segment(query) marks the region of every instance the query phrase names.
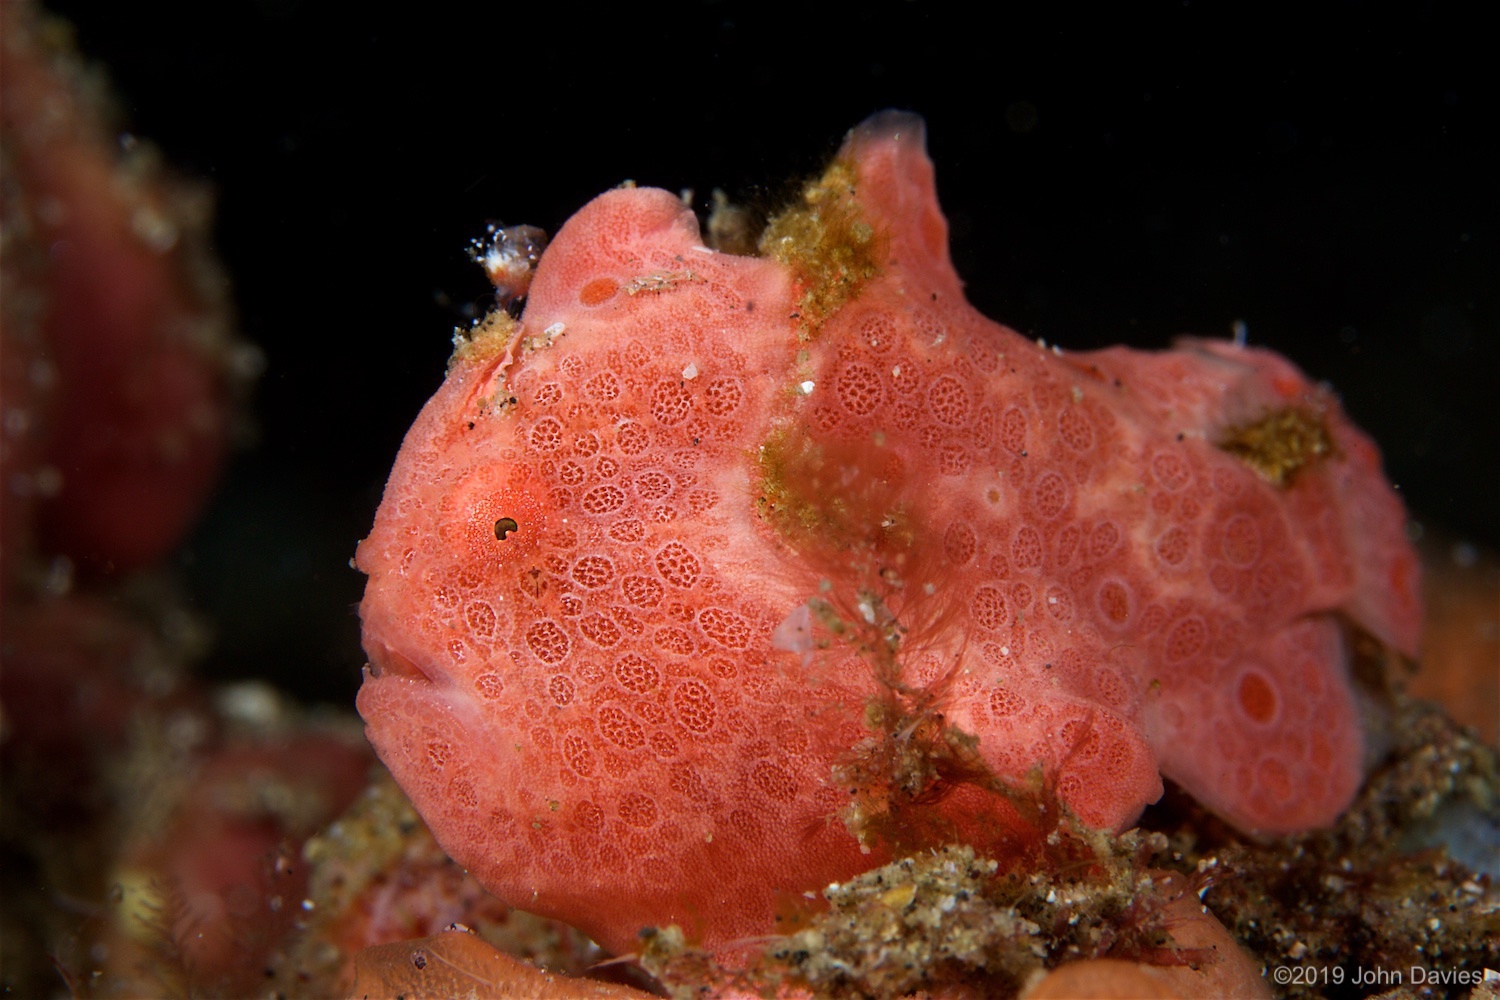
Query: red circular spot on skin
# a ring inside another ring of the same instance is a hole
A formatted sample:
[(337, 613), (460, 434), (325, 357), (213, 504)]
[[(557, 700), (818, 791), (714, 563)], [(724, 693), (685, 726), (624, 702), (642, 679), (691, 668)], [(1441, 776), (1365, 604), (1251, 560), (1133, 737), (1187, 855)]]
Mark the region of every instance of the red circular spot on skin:
[(890, 350), (895, 338), (895, 324), (891, 319), (883, 314), (875, 313), (860, 321), (859, 331), (864, 343), (872, 353), (883, 354)]
[(616, 438), (620, 450), (627, 455), (636, 455), (646, 450), (651, 445), (650, 434), (642, 425), (634, 421), (623, 421), (616, 427)]
[(1082, 536), (1082, 530), (1076, 525), (1068, 523), (1058, 534), (1056, 544), (1056, 557), (1058, 565), (1064, 567), (1069, 564)]
[(1100, 588), (1098, 594), (1099, 609), (1107, 621), (1117, 626), (1122, 626), (1128, 623), (1131, 616), (1132, 604), (1129, 590), (1122, 582), (1112, 580), (1104, 583)]
[(451, 745), (443, 740), (431, 740), (426, 747), (426, 756), (429, 766), (436, 771), (441, 771), (453, 759), (453, 751)]
[(795, 801), (797, 794), (797, 784), (791, 774), (781, 767), (766, 761), (761, 761), (755, 765), (752, 771), (752, 781), (768, 797), (776, 801), (785, 802)]
[(972, 458), (966, 446), (959, 442), (947, 442), (941, 445), (939, 465), (940, 471), (943, 475), (953, 477), (961, 476), (968, 472), (971, 466)]
[(878, 407), (883, 399), (884, 390), (875, 371), (867, 366), (859, 364), (852, 364), (844, 369), (836, 379), (835, 386), (840, 401), (849, 412), (858, 416), (868, 415)]
[(699, 627), (709, 638), (721, 645), (736, 649), (743, 649), (748, 645), (751, 637), (751, 629), (749, 623), (739, 615), (719, 608), (705, 608), (698, 616)]
[(1277, 802), (1284, 802), (1292, 797), (1293, 785), (1290, 773), (1283, 763), (1274, 759), (1265, 759), (1260, 762), (1256, 769), (1256, 785)]
[(657, 822), (658, 808), (652, 797), (639, 793), (633, 792), (625, 795), (622, 799), (618, 810), (621, 819), (629, 825), (643, 829), (652, 827)]
[(1054, 519), (1062, 514), (1067, 507), (1070, 499), (1070, 492), (1062, 476), (1054, 472), (1049, 472), (1042, 475), (1037, 481), (1032, 491), (1033, 505), (1040, 516), (1048, 520)]
[(1007, 621), (1005, 600), (998, 590), (991, 586), (983, 586), (977, 590), (971, 604), (971, 612), (980, 627), (991, 630), (999, 630)]
[(738, 380), (726, 377), (719, 377), (710, 382), (705, 391), (705, 406), (709, 413), (718, 417), (726, 417), (735, 411), (740, 405), (743, 395)]
[(1241, 678), (1237, 693), (1239, 704), (1247, 716), (1257, 723), (1266, 724), (1272, 721), (1277, 714), (1278, 702), (1276, 693), (1264, 676), (1257, 672), (1247, 672)]
[(687, 547), (679, 542), (674, 541), (669, 543), (658, 552), (655, 559), (655, 564), (662, 577), (674, 586), (684, 589), (692, 588), (702, 572), (701, 563)]
[(637, 654), (627, 653), (615, 662), (614, 675), (624, 688), (638, 694), (646, 694), (656, 688), (660, 678), (657, 668), (650, 662)]
[(1089, 548), (1090, 557), (1094, 560), (1103, 560), (1113, 553), (1120, 539), (1120, 532), (1117, 526), (1110, 522), (1104, 522), (1095, 527), (1090, 537)]
[(563, 675), (554, 675), (548, 683), (548, 693), (559, 707), (565, 707), (573, 701), (575, 691), (573, 683), (569, 678)]
[(465, 620), (473, 634), (482, 638), (489, 638), (493, 636), (497, 623), (497, 617), (493, 609), (488, 603), (480, 601), (469, 605), (465, 612)]
[(1078, 452), (1085, 452), (1092, 448), (1094, 443), (1094, 434), (1092, 424), (1088, 418), (1076, 408), (1068, 407), (1063, 409), (1058, 418), (1058, 432), (1065, 443), (1072, 449)]
[(607, 705), (599, 711), (597, 719), (600, 732), (610, 742), (626, 750), (635, 750), (645, 745), (646, 739), (644, 728), (617, 706)]
[(1034, 570), (1041, 567), (1044, 557), (1044, 543), (1040, 533), (1028, 525), (1023, 525), (1016, 532), (1012, 539), (1011, 554), (1015, 567), (1020, 570)]
[(1033, 597), (1032, 587), (1024, 582), (1017, 582), (1012, 586), (1011, 595), (1015, 609), (1019, 612), (1027, 610), (1031, 605)]
[(638, 520), (631, 517), (613, 522), (608, 530), (610, 537), (617, 541), (625, 543), (633, 543), (644, 537), (645, 530), (643, 524)]
[(551, 452), (562, 446), (562, 423), (555, 418), (548, 416), (540, 419), (534, 424), (528, 436), (528, 441), (533, 449), (540, 452)]
[(1183, 529), (1176, 526), (1165, 531), (1157, 540), (1154, 548), (1159, 560), (1173, 568), (1181, 566), (1188, 557), (1190, 546), (1189, 534)]
[(1125, 705), (1129, 699), (1129, 690), (1126, 684), (1117, 671), (1106, 666), (1100, 668), (1095, 676), (1095, 688), (1101, 700), (1110, 707), (1118, 709)]
[(1232, 517), (1224, 524), (1222, 546), (1224, 556), (1229, 563), (1238, 567), (1247, 567), (1254, 563), (1261, 553), (1261, 540), (1259, 528), (1253, 519), (1245, 515), (1237, 515)]
[(691, 656), (696, 650), (696, 645), (693, 639), (686, 630), (676, 626), (667, 626), (660, 629), (654, 634), (653, 639), (656, 646), (666, 652), (681, 656)]
[(713, 729), (716, 719), (716, 703), (711, 692), (704, 683), (694, 680), (688, 680), (678, 687), (673, 696), (673, 705), (677, 718), (685, 728), (697, 735), (706, 735)]
[(968, 344), (968, 355), (980, 371), (986, 374), (992, 374), (999, 368), (1000, 357), (988, 339), (975, 339)]
[(623, 635), (620, 629), (611, 621), (597, 613), (586, 616), (579, 623), (579, 629), (588, 640), (602, 647), (611, 647), (617, 644)]
[(627, 499), (623, 491), (611, 484), (604, 484), (591, 489), (583, 495), (581, 503), (585, 512), (595, 516), (603, 516), (618, 510), (625, 505)]
[(574, 810), (574, 820), (581, 829), (597, 834), (603, 830), (605, 818), (602, 810), (592, 802), (585, 800), (578, 803)]
[(1197, 655), (1207, 646), (1208, 636), (1207, 624), (1201, 619), (1195, 616), (1178, 621), (1168, 631), (1165, 642), (1164, 657), (1168, 663), (1180, 663)]
[(989, 704), (991, 713), (998, 717), (1004, 717), (1016, 715), (1024, 709), (1025, 701), (1011, 690), (1002, 687), (994, 690), (990, 695)]
[(666, 498), (674, 490), (674, 485), (670, 477), (658, 470), (648, 470), (635, 476), (634, 487), (640, 497), (648, 501), (658, 501)]
[(1181, 489), (1192, 480), (1192, 472), (1186, 461), (1181, 456), (1165, 450), (1154, 457), (1151, 464), (1151, 470), (1154, 477), (1163, 488), (1174, 492)]
[(1071, 594), (1061, 587), (1054, 586), (1047, 589), (1045, 599), (1045, 607), (1050, 616), (1060, 623), (1066, 623), (1072, 620), (1073, 614), (1073, 602)]
[(691, 404), (691, 393), (680, 381), (664, 380), (653, 386), (648, 409), (658, 422), (667, 425), (675, 425), (687, 417)]
[(1326, 771), (1330, 769), (1333, 759), (1332, 749), (1326, 737), (1321, 733), (1315, 731), (1311, 736), (1309, 751), (1309, 760), (1319, 771)]
[(627, 601), (634, 606), (642, 608), (650, 608), (658, 606), (665, 595), (665, 588), (657, 579), (633, 575), (625, 577), (622, 581), (622, 589)]
[(1000, 441), (1008, 449), (1017, 454), (1026, 450), (1027, 420), (1023, 411), (1015, 407), (1011, 407), (1002, 414), (1000, 424)]
[(619, 287), (618, 283), (613, 279), (601, 277), (591, 280), (582, 287), (579, 293), (579, 302), (583, 305), (592, 307), (600, 305), (614, 297)]
[(939, 421), (951, 427), (963, 426), (970, 417), (972, 407), (971, 395), (966, 386), (958, 379), (950, 375), (942, 375), (932, 384), (927, 395), (928, 411)]
[(574, 566), (572, 572), (573, 579), (586, 588), (596, 589), (609, 583), (614, 577), (613, 563), (606, 557), (594, 555), (582, 558)]
[(543, 619), (532, 624), (526, 631), (526, 640), (533, 653), (544, 662), (551, 664), (559, 663), (568, 656), (571, 643), (566, 633), (555, 623), (549, 620)]
[(753, 814), (745, 810), (733, 810), (727, 818), (727, 824), (739, 837), (744, 842), (758, 844), (763, 838), (760, 822)]
[(977, 538), (972, 528), (962, 523), (953, 523), (946, 529), (944, 536), (944, 553), (948, 560), (955, 565), (964, 565), (972, 559), (977, 549)]
[(702, 803), (708, 801), (710, 797), (709, 789), (694, 769), (687, 765), (679, 765), (672, 768), (669, 773), (668, 786), (674, 792), (696, 802)]
[(620, 384), (616, 375), (611, 372), (602, 372), (593, 376), (585, 383), (584, 391), (592, 399), (603, 402), (612, 401), (620, 395)]
[(982, 452), (987, 452), (993, 444), (996, 427), (996, 420), (993, 412), (989, 407), (981, 410), (970, 429), (971, 440), (974, 446)]

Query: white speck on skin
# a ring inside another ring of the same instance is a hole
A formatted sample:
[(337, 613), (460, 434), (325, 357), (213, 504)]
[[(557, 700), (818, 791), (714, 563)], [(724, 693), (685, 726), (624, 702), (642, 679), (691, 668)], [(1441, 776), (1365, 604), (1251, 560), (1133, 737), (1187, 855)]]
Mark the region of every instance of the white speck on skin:
[(699, 372), (696, 364), (690, 362), (682, 371), (682, 378), (686, 380), (693, 380), (698, 376)]
[(801, 394), (806, 395), (810, 395), (815, 386), (815, 382), (812, 380), (807, 380), (799, 383), (798, 388)]

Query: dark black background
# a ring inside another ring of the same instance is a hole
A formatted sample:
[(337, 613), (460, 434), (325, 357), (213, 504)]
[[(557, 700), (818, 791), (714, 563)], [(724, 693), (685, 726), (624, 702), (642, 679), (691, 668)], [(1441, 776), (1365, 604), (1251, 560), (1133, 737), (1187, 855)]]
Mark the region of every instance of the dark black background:
[(623, 180), (769, 203), (822, 163), (852, 124), (886, 106), (924, 114), (958, 266), (979, 309), (1027, 334), (1076, 349), (1119, 343), (1161, 348), (1182, 332), (1228, 336), (1233, 320), (1338, 389), (1355, 419), (1381, 442), (1388, 468), (1418, 518), (1492, 545), (1497, 540), (1497, 294), (1500, 228), (1492, 41), (1453, 4), (1230, 5), (1142, 2), (1103, 16), (1093, 6), (992, 7), (993, 27), (930, 4), (876, 3), (861, 11), (701, 2), (614, 4), (595, 14), (576, 6), (397, 4), (395, 11), (287, 0), (175, 6), (66, 1), (52, 5), (74, 21), (82, 50), (109, 66), (136, 132), (157, 142), (182, 171), (210, 180), (219, 192), (218, 248), (233, 274), (243, 333), (263, 346), (270, 365), (254, 402), (261, 442), (237, 458), (220, 495), (180, 561), (194, 602), (218, 623), (217, 675), (269, 677), (304, 695), (348, 703), (361, 663), (354, 610), (363, 580), (346, 565), (369, 523), (403, 431), (441, 379), (452, 327), (485, 303), (486, 282), (462, 251), (489, 219), (555, 228), (585, 200)]

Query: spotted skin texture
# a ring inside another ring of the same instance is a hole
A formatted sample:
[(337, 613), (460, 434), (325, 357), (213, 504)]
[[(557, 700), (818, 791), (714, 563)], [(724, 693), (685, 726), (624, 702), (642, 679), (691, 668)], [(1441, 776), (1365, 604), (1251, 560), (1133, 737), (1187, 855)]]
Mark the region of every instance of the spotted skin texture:
[[(448, 851), (508, 903), (575, 923), (610, 949), (630, 951), (641, 926), (677, 923), (711, 947), (771, 931), (776, 894), (809, 891), (880, 863), (884, 846), (865, 854), (840, 818), (850, 796), (831, 772), (870, 733), (866, 709), (892, 677), (942, 710), (944, 724), (974, 736), (986, 768), (1019, 788), (1037, 773), (1088, 824), (1125, 827), (1171, 777), (1237, 827), (1274, 834), (1329, 823), (1360, 782), (1363, 739), (1348, 678), (1344, 621), (1413, 654), (1420, 615), (1416, 564), (1376, 452), (1330, 397), (1277, 355), (1208, 341), (1167, 352), (1056, 353), (978, 315), (961, 296), (919, 119), (887, 113), (855, 129), (841, 154), (881, 266), (814, 330), (797, 313), (804, 294), (795, 265), (706, 251), (694, 217), (662, 190), (620, 189), (597, 198), (564, 226), (540, 262), (519, 328), (489, 349), (461, 352), (407, 437), (358, 565), (370, 577), (361, 612), (370, 665), (358, 700), (372, 742)], [(1279, 488), (1215, 444), (1230, 430), (1291, 407), (1325, 427), (1334, 447)], [(860, 640), (860, 618), (893, 623), (900, 637), (878, 654)], [(960, 791), (929, 804), (960, 827), (977, 797)]]

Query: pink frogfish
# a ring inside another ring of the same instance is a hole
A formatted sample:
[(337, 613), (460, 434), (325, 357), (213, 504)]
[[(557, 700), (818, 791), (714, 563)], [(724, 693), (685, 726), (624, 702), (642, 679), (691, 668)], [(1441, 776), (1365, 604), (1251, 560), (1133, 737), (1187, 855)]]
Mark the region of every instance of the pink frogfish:
[[(360, 615), (370, 663), (357, 701), (374, 746), (450, 854), (507, 903), (573, 923), (615, 951), (632, 951), (640, 928), (677, 923), (710, 948), (771, 931), (776, 897), (819, 889), (891, 856), (878, 819), (906, 780), (905, 815), (992, 849), (1026, 813), (1015, 804), (1041, 788), (1083, 825), (1119, 830), (1162, 794), (1164, 776), (1239, 829), (1273, 835), (1331, 823), (1361, 783), (1365, 740), (1350, 679), (1351, 635), (1414, 656), (1421, 615), (1418, 566), (1376, 450), (1330, 395), (1274, 352), (1193, 339), (1168, 352), (1064, 352), (1029, 340), (971, 309), (952, 265), (920, 119), (888, 112), (861, 124), (800, 203), (769, 222), (754, 256), (708, 248), (693, 213), (667, 191), (628, 187), (600, 195), (564, 225), (538, 262), (519, 321), (498, 310), (461, 339), (444, 383), (409, 430), (357, 566), (370, 576)], [(969, 777), (924, 786), (921, 764), (881, 775), (926, 735), (965, 751)]]

